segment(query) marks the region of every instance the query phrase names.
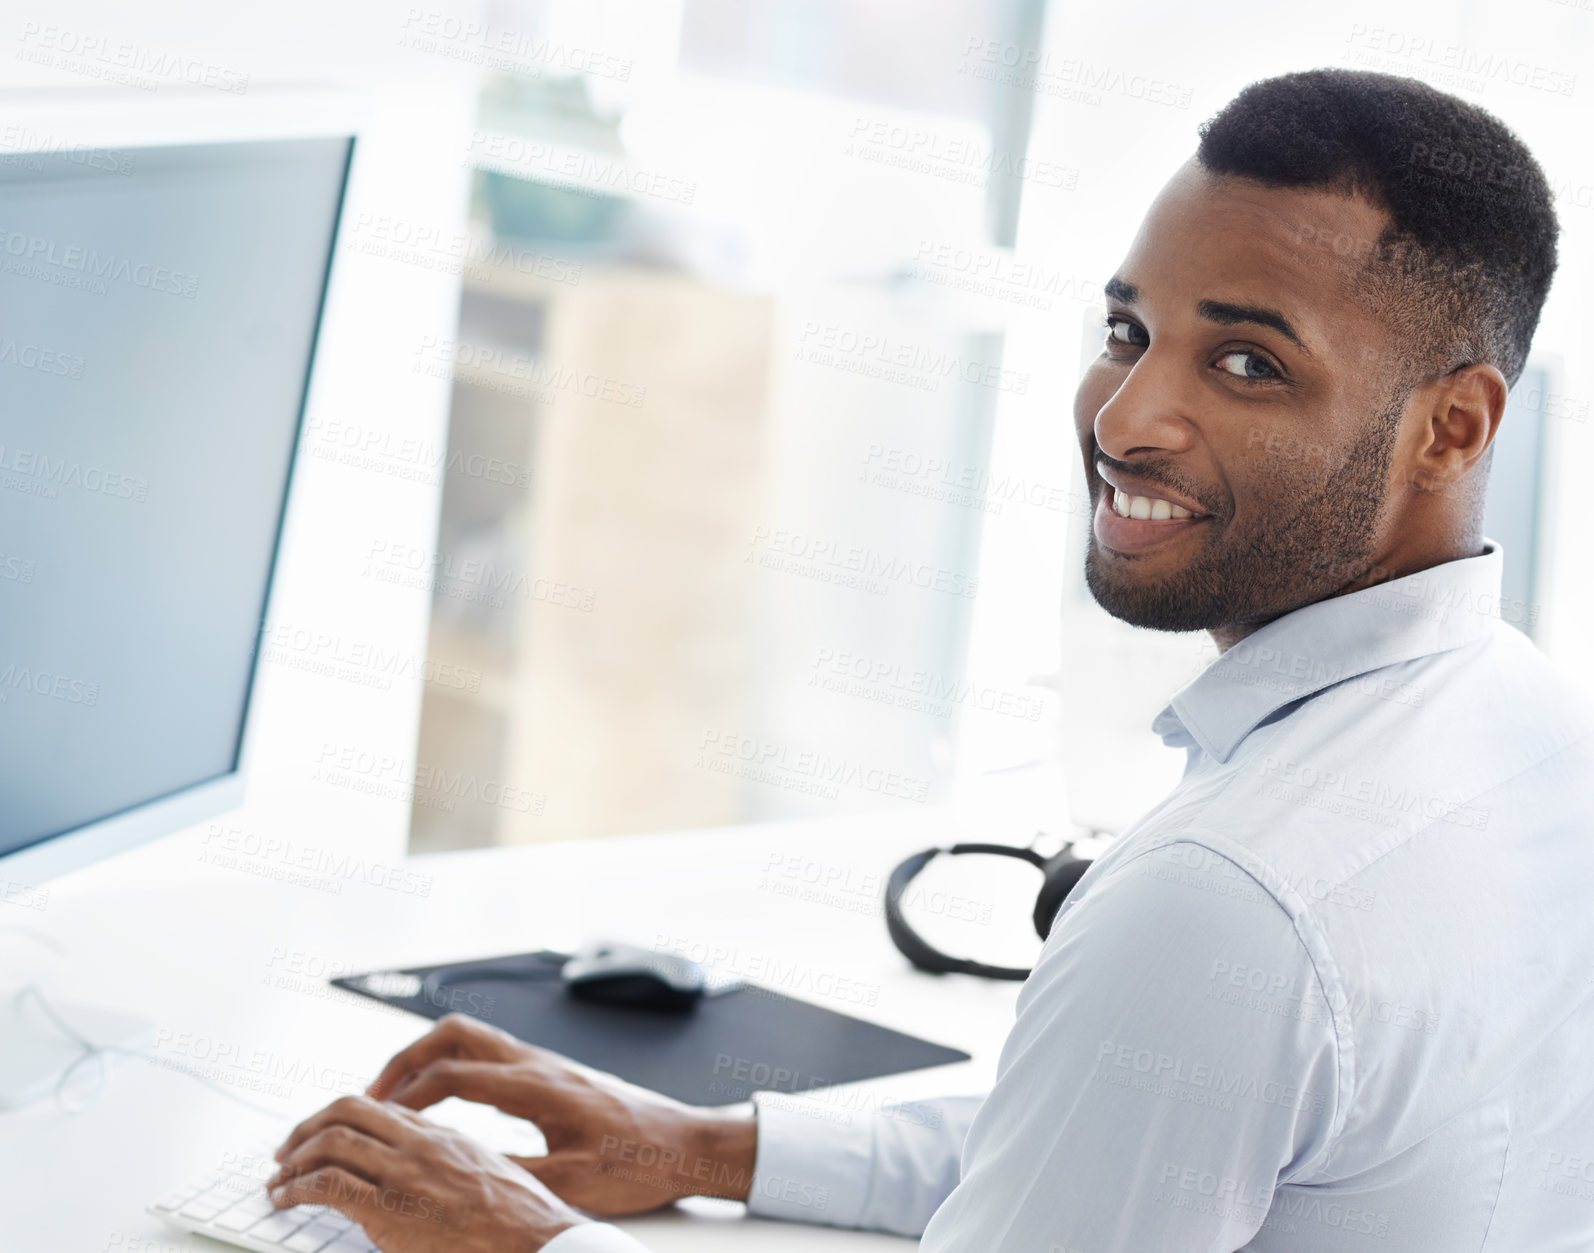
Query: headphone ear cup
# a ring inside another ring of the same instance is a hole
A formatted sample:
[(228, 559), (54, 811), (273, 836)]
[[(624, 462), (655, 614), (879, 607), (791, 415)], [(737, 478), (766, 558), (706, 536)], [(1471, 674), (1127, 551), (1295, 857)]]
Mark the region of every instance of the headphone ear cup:
[(1065, 851), (1049, 861), (1045, 867), (1043, 884), (1037, 899), (1033, 916), (1035, 929), (1042, 940), (1047, 939), (1053, 923), (1064, 901), (1092, 863), (1090, 859), (1079, 858)]

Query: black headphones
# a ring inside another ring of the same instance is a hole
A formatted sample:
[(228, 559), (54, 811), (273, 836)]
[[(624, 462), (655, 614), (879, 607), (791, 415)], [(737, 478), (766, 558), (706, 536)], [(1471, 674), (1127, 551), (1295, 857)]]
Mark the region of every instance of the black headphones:
[(936, 855), (987, 854), (1017, 857), (1041, 869), (1044, 879), (1033, 912), (1034, 927), (1044, 941), (1064, 900), (1091, 864), (1091, 860), (1073, 855), (1071, 843), (1049, 858), (1032, 848), (968, 842), (945, 849), (933, 848), (912, 855), (894, 869), (886, 885), (884, 907), (887, 929), (896, 947), (918, 969), (933, 973), (963, 973), (991, 979), (1022, 981), (1031, 973), (1027, 968), (992, 966), (969, 959), (952, 957), (938, 951), (914, 931), (903, 916), (900, 903), (910, 882)]

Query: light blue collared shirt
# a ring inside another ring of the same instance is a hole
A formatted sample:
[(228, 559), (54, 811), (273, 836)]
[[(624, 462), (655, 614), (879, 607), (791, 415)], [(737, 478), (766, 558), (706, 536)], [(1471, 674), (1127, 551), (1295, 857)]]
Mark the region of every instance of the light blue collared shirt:
[[(989, 1096), (934, 1102), (935, 1118), (884, 1111), (842, 1127), (788, 1097), (758, 1096), (759, 1146), (750, 1209), (764, 1215), (922, 1235), (930, 1253), (1218, 1253), (1540, 1251), (1594, 1249), (1594, 723), (1588, 696), (1572, 690), (1520, 632), (1500, 620), (1501, 548), (1486, 540), (1484, 553), (1301, 608), (1266, 625), (1220, 656), (1173, 696), (1152, 727), (1188, 757), (1181, 784), (1110, 847), (1067, 899), (1027, 983)], [(558, 1236), (549, 1253), (635, 1253), (642, 1245), (597, 1223)]]

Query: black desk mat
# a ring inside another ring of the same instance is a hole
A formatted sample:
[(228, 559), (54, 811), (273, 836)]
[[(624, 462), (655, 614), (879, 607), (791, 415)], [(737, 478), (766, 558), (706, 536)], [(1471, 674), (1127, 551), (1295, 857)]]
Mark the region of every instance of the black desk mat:
[[(458, 1011), (487, 1021), (532, 1044), (548, 1048), (639, 1085), (696, 1106), (727, 1105), (747, 1100), (754, 1091), (802, 1092), (835, 1084), (900, 1073), (968, 1059), (969, 1054), (750, 984), (703, 997), (690, 1012), (672, 1014), (582, 1002), (569, 996), (556, 975), (568, 955), (546, 951), (333, 979), (333, 985), (433, 1019)], [(461, 973), (430, 992), (415, 985), (433, 973), (461, 968)], [(493, 977), (492, 968), (497, 963), (524, 972), (546, 967), (544, 977)]]

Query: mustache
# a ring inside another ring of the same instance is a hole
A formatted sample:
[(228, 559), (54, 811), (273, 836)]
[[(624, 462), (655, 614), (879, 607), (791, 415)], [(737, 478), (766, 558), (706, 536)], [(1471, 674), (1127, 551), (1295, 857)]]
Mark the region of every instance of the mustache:
[[(1197, 503), (1203, 512), (1217, 517), (1218, 511), (1204, 497), (1204, 493), (1178, 477), (1168, 474), (1160, 462), (1132, 463), (1120, 461), (1095, 448), (1091, 460), (1091, 469), (1100, 477), (1099, 465), (1103, 465), (1126, 476), (1140, 479), (1155, 487), (1164, 487)], [(1103, 482), (1104, 488), (1112, 486)]]

